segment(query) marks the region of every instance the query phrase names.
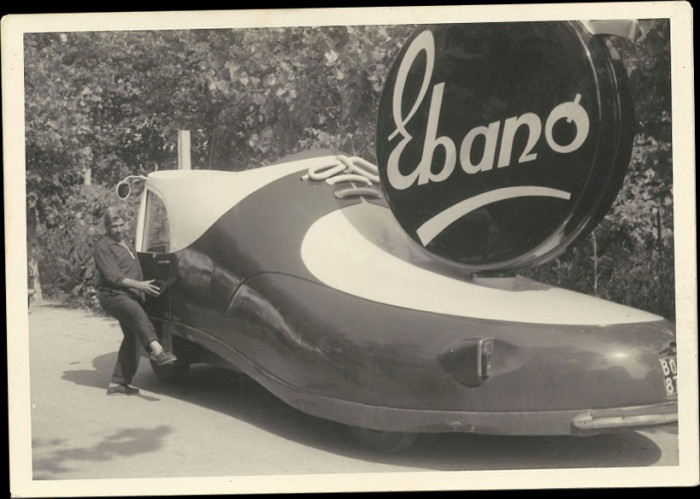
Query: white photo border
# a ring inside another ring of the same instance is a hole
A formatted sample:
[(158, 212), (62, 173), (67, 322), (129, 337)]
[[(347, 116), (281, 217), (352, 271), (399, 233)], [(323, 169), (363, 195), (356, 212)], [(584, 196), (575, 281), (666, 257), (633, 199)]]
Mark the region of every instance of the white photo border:
[[(358, 8), (149, 12), (81, 14), (11, 15), (2, 19), (2, 77), (6, 296), (7, 316), (10, 461), (11, 494), (25, 497), (142, 495), (229, 494), (305, 492), (399, 491), (672, 486), (689, 486), (698, 484), (697, 282), (696, 265), (695, 174), (692, 9), (687, 2), (625, 2), (621, 3), (514, 4), (482, 6), (368, 7)], [(631, 19), (670, 18), (671, 29), (675, 250), (678, 357), (681, 373), (679, 381), (679, 466), (672, 467), (630, 468), (562, 469), (515, 471), (483, 471), (316, 475), (155, 479), (65, 480), (32, 481), (29, 368), (26, 256), (23, 35), (32, 32), (201, 29), (208, 28), (394, 24), (417, 24), (451, 22), (510, 22), (534, 20)]]

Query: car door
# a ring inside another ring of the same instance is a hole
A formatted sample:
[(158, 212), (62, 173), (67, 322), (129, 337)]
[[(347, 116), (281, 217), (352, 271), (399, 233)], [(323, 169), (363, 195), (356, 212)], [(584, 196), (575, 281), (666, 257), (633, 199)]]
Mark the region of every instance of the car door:
[(148, 296), (144, 307), (152, 319), (160, 319), (166, 321), (171, 319), (171, 305), (170, 288), (174, 282), (174, 254), (170, 252), (170, 228), (166, 208), (160, 197), (151, 190), (147, 190), (143, 201), (145, 206), (138, 230), (140, 240), (137, 246), (138, 255), (145, 280), (156, 280), (161, 290), (160, 294), (156, 297)]

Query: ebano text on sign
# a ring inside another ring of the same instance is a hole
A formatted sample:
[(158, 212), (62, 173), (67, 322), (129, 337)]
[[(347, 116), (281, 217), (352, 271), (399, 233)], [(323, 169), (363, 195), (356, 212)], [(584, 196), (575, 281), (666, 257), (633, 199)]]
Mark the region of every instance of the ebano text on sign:
[[(457, 155), (456, 145), (450, 137), (437, 135), (445, 82), (433, 85), (427, 122), (425, 126), (423, 147), (420, 161), (409, 174), (401, 173), (401, 159), (405, 148), (414, 138), (405, 127), (412, 119), (425, 98), (431, 81), (435, 59), (435, 45), (432, 31), (424, 31), (415, 38), (407, 50), (398, 70), (392, 101), (392, 114), (396, 128), (388, 138), (389, 142), (399, 135), (401, 139), (389, 156), (387, 163), (387, 177), (393, 189), (404, 190), (416, 183), (420, 185), (446, 180), (453, 172), (456, 165)], [(466, 133), (459, 146), (459, 160), (462, 170), (469, 175), (493, 169), (495, 163), (499, 169), (511, 165), (514, 136), (521, 126), (528, 128), (528, 140), (518, 159), (518, 164), (536, 160), (538, 154), (534, 150), (542, 135), (542, 121), (536, 113), (529, 112), (518, 116), (509, 118), (473, 128)], [(544, 122), (544, 133), (547, 145), (554, 151), (563, 154), (570, 153), (580, 148), (588, 136), (590, 125), (588, 114), (580, 104), (581, 94), (576, 94), (572, 101), (562, 103), (553, 108)], [(401, 113), (404, 91), (410, 70), (421, 51), (425, 51), (426, 59), (423, 80), (415, 102), (405, 117)], [(569, 144), (560, 144), (555, 140), (553, 131), (556, 123), (563, 119), (576, 126), (576, 134)], [(471, 153), (474, 142), (480, 135), (484, 137), (484, 149), (479, 163), (472, 162)], [(438, 171), (433, 171), (431, 166), (435, 150), (439, 147), (444, 148), (444, 163)], [(501, 145), (496, 164), (496, 146), (501, 133)]]

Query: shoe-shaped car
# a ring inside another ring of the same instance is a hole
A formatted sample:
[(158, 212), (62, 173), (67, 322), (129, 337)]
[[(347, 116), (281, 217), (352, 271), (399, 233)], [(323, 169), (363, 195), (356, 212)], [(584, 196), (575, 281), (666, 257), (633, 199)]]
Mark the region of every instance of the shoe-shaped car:
[(157, 376), (169, 381), (185, 374), (191, 363), (209, 362), (230, 367), (247, 374), (280, 399), (304, 413), (349, 425), (362, 442), (381, 450), (398, 452), (424, 433), (465, 432), (499, 435), (587, 435), (604, 431), (627, 430), (677, 421), (675, 324), (650, 313), (540, 283), (520, 276), (482, 277), (428, 254), (403, 231), (390, 210), (380, 187), (376, 168), (361, 159), (322, 153), (246, 171), (176, 170), (153, 172), (144, 179), (135, 243), (146, 278), (161, 281), (161, 294), (146, 305), (163, 341), (179, 357), (176, 365), (153, 368)]

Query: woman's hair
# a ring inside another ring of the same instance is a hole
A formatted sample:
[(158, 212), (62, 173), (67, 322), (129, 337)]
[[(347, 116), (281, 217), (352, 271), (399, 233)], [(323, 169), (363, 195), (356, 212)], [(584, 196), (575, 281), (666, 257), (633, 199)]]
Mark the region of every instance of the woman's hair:
[(104, 214), (103, 221), (104, 219), (104, 226), (106, 229), (109, 228), (112, 223), (116, 220), (120, 219), (124, 220), (118, 208), (112, 206), (107, 208)]

